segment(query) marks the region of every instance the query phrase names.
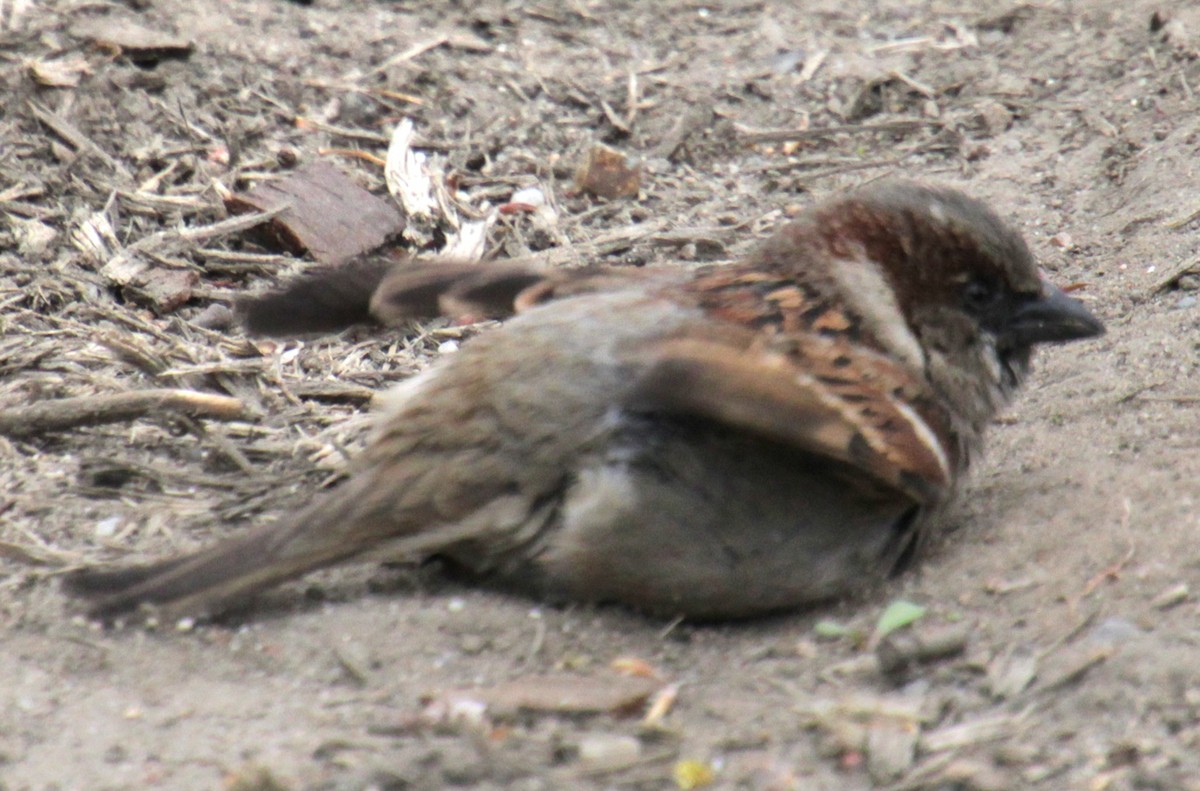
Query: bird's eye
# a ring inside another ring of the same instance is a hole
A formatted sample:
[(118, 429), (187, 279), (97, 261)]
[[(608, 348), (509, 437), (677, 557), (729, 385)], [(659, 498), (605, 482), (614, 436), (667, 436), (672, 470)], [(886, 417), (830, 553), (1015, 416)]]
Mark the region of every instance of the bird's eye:
[(976, 314), (984, 312), (995, 305), (1000, 297), (1000, 291), (991, 284), (981, 280), (972, 280), (966, 284), (963, 294), (964, 307), (969, 311)]

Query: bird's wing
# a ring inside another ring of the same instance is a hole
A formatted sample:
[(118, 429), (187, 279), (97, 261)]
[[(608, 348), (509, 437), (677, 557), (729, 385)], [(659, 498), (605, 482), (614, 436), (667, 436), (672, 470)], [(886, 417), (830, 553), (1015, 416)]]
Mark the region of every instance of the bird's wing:
[(876, 481), (926, 504), (947, 496), (953, 482), (953, 467), (935, 427), (905, 396), (918, 389), (909, 374), (879, 354), (814, 336), (795, 340), (805, 346), (803, 363), (798, 363), (795, 355), (709, 340), (679, 339), (665, 341), (639, 351), (649, 359), (643, 375), (632, 389), (627, 406), (632, 409), (691, 415), (743, 430), (852, 466)]
[(437, 315), (453, 318), (505, 318), (551, 301), (586, 294), (623, 289), (641, 280), (678, 277), (677, 271), (654, 268), (591, 266), (568, 269), (545, 269), (533, 264), (517, 262), (461, 264), (450, 262), (424, 262), (395, 268), (382, 280), (371, 301), (371, 312), (379, 322), (391, 325), (415, 318), (426, 318)]
[(946, 415), (919, 374), (884, 353), (859, 316), (813, 283), (797, 277), (743, 265), (705, 267), (660, 291), (663, 298), (685, 301), (700, 309), (704, 321), (682, 334), (636, 350), (647, 359), (646, 372), (634, 390), (631, 405), (695, 415), (746, 430), (852, 466), (879, 483), (907, 494), (918, 502), (937, 501), (948, 494), (958, 469), (957, 447)]

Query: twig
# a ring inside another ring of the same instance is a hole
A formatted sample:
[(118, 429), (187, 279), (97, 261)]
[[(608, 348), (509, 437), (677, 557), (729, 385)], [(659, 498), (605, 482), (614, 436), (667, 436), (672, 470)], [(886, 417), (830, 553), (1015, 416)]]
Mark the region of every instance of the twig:
[(1129, 402), (1136, 398), (1147, 400), (1157, 400), (1152, 397), (1142, 395), (1148, 390), (1160, 387), (1168, 382), (1164, 381), (1158, 381), (1138, 386), (1120, 396), (1115, 403), (1118, 404), (1124, 404)]
[(195, 416), (222, 419), (235, 419), (242, 416), (244, 407), (240, 400), (224, 396), (179, 389), (155, 389), (113, 394), (42, 401), (25, 406), (0, 410), (0, 434), (12, 437), (25, 437), (77, 427), (127, 421), (154, 413), (179, 412)]
[(449, 41), (449, 36), (441, 35), (416, 44), (401, 52), (387, 59), (364, 74), (358, 74), (356, 69), (342, 76), (342, 81), (350, 81), (377, 74), (401, 63), (406, 63), (413, 60), (423, 54), (445, 44)]
[(891, 70), (890, 76), (898, 80), (927, 98), (934, 98), (938, 92), (932, 87), (920, 82), (913, 78), (898, 70)]
[(301, 129), (323, 132), (331, 135), (362, 140), (373, 143), (387, 145), (390, 139), (387, 135), (360, 129), (338, 126), (316, 119), (304, 117), (297, 117), (295, 121), (296, 126)]
[(334, 155), (360, 159), (382, 167), (386, 166), (386, 160), (368, 152), (356, 149), (336, 148), (319, 148), (317, 153), (321, 156), (327, 156)]
[(1157, 396), (1136, 394), (1140, 400), (1183, 404), (1184, 403), (1195, 403), (1200, 402), (1200, 395), (1169, 395)]
[(901, 132), (927, 128), (934, 128), (943, 126), (942, 121), (914, 119), (910, 120), (900, 120), (867, 125), (861, 124), (849, 124), (799, 130), (775, 130), (747, 133), (742, 136), (746, 142), (754, 143), (800, 141), (819, 139), (839, 134), (859, 134)]
[[(839, 174), (871, 169), (893, 167), (899, 165), (904, 161), (904, 157), (895, 158), (839, 165), (804, 173), (796, 177), (808, 181)], [(756, 167), (755, 172), (769, 172), (788, 173), (810, 166), (811, 162), (799, 162), (789, 163), (785, 162), (770, 166), (764, 166), (760, 169)]]
[(38, 103), (30, 101), (27, 105), (34, 116), (58, 135), (76, 150), (92, 153), (111, 169), (128, 181), (132, 181), (132, 175), (123, 165), (112, 157), (80, 130), (69, 122)]
[(204, 244), (223, 237), (241, 232), (257, 226), (272, 219), (291, 208), (290, 203), (267, 211), (238, 215), (207, 225), (165, 230), (146, 236), (129, 246), (129, 250), (142, 252), (172, 243)]
[(1154, 294), (1174, 286), (1182, 276), (1200, 271), (1200, 256), (1191, 256), (1173, 267), (1146, 291), (1150, 294)]
[(1200, 217), (1200, 207), (1197, 207), (1186, 214), (1172, 220), (1167, 221), (1163, 223), (1164, 227), (1171, 230), (1178, 230), (1184, 227)]
[(32, 544), (20, 544), (8, 541), (0, 541), (0, 557), (29, 565), (58, 567), (78, 565), (81, 557), (73, 553), (67, 553), (54, 550), (48, 547)]
[[(187, 426), (189, 431), (202, 440), (210, 442), (217, 450), (251, 479), (259, 478), (262, 474), (237, 446), (227, 438), (223, 432), (210, 430), (203, 424), (196, 420), (194, 415), (183, 415), (182, 420)], [(235, 401), (238, 399), (229, 399)]]

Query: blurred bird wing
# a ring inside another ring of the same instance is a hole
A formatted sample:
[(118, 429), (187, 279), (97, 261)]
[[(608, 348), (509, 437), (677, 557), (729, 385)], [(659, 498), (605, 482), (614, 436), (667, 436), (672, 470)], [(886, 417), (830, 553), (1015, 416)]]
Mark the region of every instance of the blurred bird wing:
[(945, 498), (953, 482), (952, 466), (935, 430), (905, 396), (921, 390), (910, 374), (880, 354), (834, 340), (811, 336), (789, 339), (793, 344), (788, 354), (717, 340), (673, 339), (639, 352), (648, 356), (647, 370), (636, 384), (627, 407), (695, 416), (756, 434), (845, 464), (923, 504)]
[(386, 325), (394, 325), (410, 319), (444, 316), (451, 318), (504, 318), (554, 300), (580, 295), (621, 289), (639, 281), (660, 277), (678, 277), (678, 271), (653, 268), (592, 266), (569, 269), (546, 269), (532, 263), (513, 262), (495, 263), (465, 263), (446, 261), (397, 266), (383, 279), (371, 300), (371, 312), (376, 320)]
[(370, 313), (384, 325), (396, 325), (408, 320), (428, 318), (443, 315), (453, 318), (501, 318), (514, 313), (514, 302), (521, 292), (541, 282), (546, 275), (533, 266), (519, 263), (489, 263), (442, 261), (423, 261), (394, 267), (380, 283), (370, 301)]

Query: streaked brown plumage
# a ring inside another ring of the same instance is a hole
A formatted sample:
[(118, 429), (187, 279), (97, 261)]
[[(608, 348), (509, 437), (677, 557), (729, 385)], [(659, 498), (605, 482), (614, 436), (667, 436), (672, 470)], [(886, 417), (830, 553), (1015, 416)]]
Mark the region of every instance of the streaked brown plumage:
[(368, 318), (390, 324), (433, 313), (481, 316), (520, 314), (401, 387), (348, 482), (299, 513), (198, 553), (143, 568), (85, 571), (70, 582), (97, 615), (110, 616), (147, 602), (175, 615), (214, 614), (275, 583), (348, 559), (443, 557), (482, 578), (555, 599), (618, 601), (650, 611), (707, 618), (746, 616), (834, 597), (890, 573), (907, 558), (966, 470), (987, 425), (1025, 377), (1033, 345), (1100, 335), (1103, 326), (1080, 305), (1043, 281), (1024, 242), (983, 205), (953, 191), (893, 182), (811, 208), (738, 264), (691, 268), (537, 270), (517, 264), (359, 265), (337, 291), (322, 288), (337, 272), (320, 273), (244, 306), (249, 327), (272, 332), (327, 328)]

